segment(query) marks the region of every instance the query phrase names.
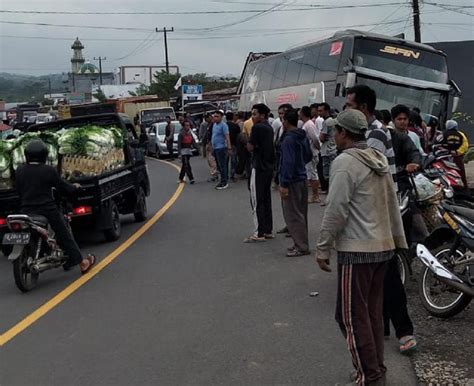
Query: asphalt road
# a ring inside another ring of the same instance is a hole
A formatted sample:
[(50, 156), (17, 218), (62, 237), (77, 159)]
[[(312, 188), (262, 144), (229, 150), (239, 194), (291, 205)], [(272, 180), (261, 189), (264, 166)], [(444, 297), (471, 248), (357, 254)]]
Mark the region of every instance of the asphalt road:
[[(136, 385), (141, 384), (180, 385), (253, 385), (284, 384), (325, 385), (346, 384), (352, 367), (345, 345), (334, 319), (336, 275), (319, 272), (311, 256), (293, 259), (286, 258), (284, 253), (290, 242), (283, 237), (257, 245), (248, 245), (241, 242), (253, 229), (245, 182), (234, 183), (226, 191), (216, 191), (206, 182), (207, 174), (202, 158), (194, 157), (192, 161), (198, 183), (193, 186), (187, 186), (175, 205), (146, 233), (105, 269), (20, 334), (0, 348), (0, 385)], [(14, 285), (10, 263), (0, 257), (0, 335), (78, 278), (78, 271), (66, 273), (59, 270), (42, 275), (39, 286), (31, 293), (21, 294)], [(177, 171), (166, 164), (148, 161), (153, 193), (147, 202), (151, 213), (158, 211), (176, 190)], [(415, 385), (415, 377), (409, 360), (398, 355), (396, 340), (389, 340), (386, 346), (389, 385)], [(82, 248), (104, 257), (121, 243), (103, 244), (99, 236), (83, 232), (79, 237)], [(310, 207), (311, 241), (314, 246), (323, 208), (314, 205)], [(274, 194), (275, 229), (283, 224), (278, 197)], [(125, 218), (123, 239), (141, 226)], [(309, 297), (310, 291), (319, 291), (319, 297)]]

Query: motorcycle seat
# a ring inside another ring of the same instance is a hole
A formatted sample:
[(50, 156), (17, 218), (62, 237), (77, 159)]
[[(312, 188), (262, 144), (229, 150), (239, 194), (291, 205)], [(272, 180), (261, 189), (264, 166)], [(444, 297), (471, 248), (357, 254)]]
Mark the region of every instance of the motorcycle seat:
[(448, 203), (444, 203), (443, 205), (447, 210), (466, 218), (472, 221), (474, 221), (474, 209), (472, 209), (465, 207), (447, 204)]
[(48, 220), (46, 217), (38, 215), (29, 215), (30, 219), (37, 225), (42, 227), (46, 227), (48, 224)]

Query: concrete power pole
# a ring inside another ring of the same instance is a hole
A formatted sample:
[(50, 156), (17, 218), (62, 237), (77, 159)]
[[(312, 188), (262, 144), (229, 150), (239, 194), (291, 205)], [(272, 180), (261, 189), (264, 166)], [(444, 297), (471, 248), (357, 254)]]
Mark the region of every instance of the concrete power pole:
[(103, 83), (102, 76), (102, 61), (108, 60), (106, 59), (108, 58), (99, 56), (98, 58), (93, 57), (95, 58), (93, 59), (99, 62), (99, 83), (101, 87)]
[(167, 32), (174, 32), (174, 27), (171, 27), (171, 29), (167, 29), (165, 26), (163, 29), (160, 29), (156, 28), (156, 32), (160, 32), (164, 33), (164, 37), (165, 55), (165, 61), (166, 71), (169, 75), (169, 62), (168, 53), (167, 36)]
[(413, 15), (414, 27), (414, 36), (415, 42), (417, 42), (421, 43), (421, 36), (420, 17), (419, 0), (412, 0)]

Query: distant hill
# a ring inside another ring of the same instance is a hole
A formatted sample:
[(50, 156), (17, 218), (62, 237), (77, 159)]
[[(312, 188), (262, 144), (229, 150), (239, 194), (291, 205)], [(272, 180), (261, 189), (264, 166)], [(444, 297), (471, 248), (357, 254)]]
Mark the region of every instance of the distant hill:
[(0, 73), (0, 100), (3, 100), (7, 102), (30, 101), (34, 100), (39, 101), (43, 100), (44, 94), (49, 93), (49, 84), (48, 79), (51, 79), (51, 91), (52, 93), (65, 91), (67, 87), (67, 74), (53, 74), (38, 76), (4, 73)]

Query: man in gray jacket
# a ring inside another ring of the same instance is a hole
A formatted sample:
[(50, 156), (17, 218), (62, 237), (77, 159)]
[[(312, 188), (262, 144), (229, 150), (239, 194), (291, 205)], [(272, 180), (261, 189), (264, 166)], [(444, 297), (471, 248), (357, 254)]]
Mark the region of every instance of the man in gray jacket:
[(387, 159), (382, 153), (367, 146), (365, 135), (368, 125), (364, 114), (357, 110), (349, 109), (342, 112), (333, 122), (335, 126), (335, 139), (338, 149), (343, 152), (334, 161), (331, 167), (330, 177), (331, 183), (327, 199), (327, 207), (323, 220), (316, 253), (317, 262), (322, 270), (330, 271), (329, 261), (332, 249), (336, 248), (338, 265), (338, 288), (336, 318), (346, 339), (353, 363), (357, 373), (356, 384), (361, 385), (383, 385), (386, 368), (384, 364), (383, 298), (383, 285), (386, 266), (397, 248), (407, 248), (396, 194)]

